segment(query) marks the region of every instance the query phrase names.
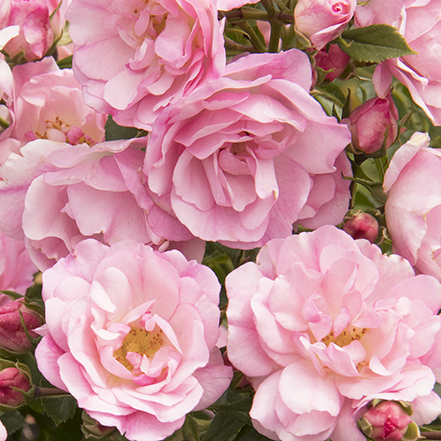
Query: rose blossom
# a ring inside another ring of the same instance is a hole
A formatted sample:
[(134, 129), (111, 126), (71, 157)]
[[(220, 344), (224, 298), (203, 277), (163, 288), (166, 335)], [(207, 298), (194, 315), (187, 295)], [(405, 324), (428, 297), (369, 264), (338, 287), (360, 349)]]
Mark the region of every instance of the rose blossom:
[(353, 16), (357, 4), (357, 0), (299, 0), (296, 5), (294, 10), (295, 28), (298, 32), (309, 39), (314, 47), (320, 49), (332, 40), (339, 36)]
[[(87, 237), (93, 237), (109, 245), (125, 239), (167, 247), (169, 241), (187, 241), (194, 238), (190, 232), (176, 220), (155, 205), (148, 196), (137, 171), (143, 165), (144, 153), (138, 148), (146, 144), (142, 139), (105, 142), (91, 147), (87, 144), (70, 145), (49, 140), (35, 140), (22, 147), (19, 155), (12, 153), (0, 171), (5, 181), (0, 183), (0, 228), (8, 235), (18, 240), (25, 240), (32, 259), (42, 271), (73, 250), (76, 244)], [(161, 236), (164, 231), (167, 237)]]
[(52, 57), (47, 57), (43, 61), (15, 66), (13, 70), (14, 84), (12, 94), (12, 103), (9, 109), (11, 113), (12, 123), (0, 136), (0, 164), (3, 164), (11, 152), (18, 153), (21, 146), (32, 140), (39, 138), (75, 144), (86, 142), (91, 145), (104, 140), (104, 127), (107, 116), (103, 114), (99, 114), (84, 104), (81, 87), (70, 69), (60, 70)]
[(394, 26), (405, 38), (410, 47), (417, 54), (388, 59), (376, 67), (373, 80), (377, 95), (385, 97), (391, 85), (393, 75), (409, 89), (413, 99), (426, 113), (435, 125), (441, 125), (441, 103), (438, 98), (441, 85), (441, 17), (439, 13), (441, 6), (441, 0), (429, 0), (424, 2), (399, 0), (386, 3), (382, 0), (370, 0), (366, 6), (358, 6), (355, 14), (357, 26), (365, 26), (373, 24), (384, 23)]
[(152, 123), (162, 108), (183, 95), (188, 95), (196, 86), (222, 75), (225, 63), (223, 24), (218, 22), (216, 0), (171, 0), (153, 1), (131, 0), (127, 1), (113, 0), (103, 3), (96, 0), (73, 0), (68, 11), (69, 31), (75, 46), (73, 66), (76, 77), (83, 84), (86, 103), (100, 112), (111, 113), (119, 124), (150, 130)]
[(439, 178), (441, 173), (441, 153), (439, 149), (428, 148), (430, 140), (428, 135), (416, 132), (411, 139), (398, 150), (393, 157), (385, 176), (384, 187), (387, 197), (385, 211), (388, 230), (393, 242), (393, 250), (404, 257), (422, 273), (432, 275), (441, 280), (441, 182)]
[(219, 241), (235, 248), (251, 248), (262, 245), (273, 237), (285, 237), (291, 234), (293, 221), (312, 229), (327, 223), (340, 223), (347, 210), (349, 197), (348, 182), (341, 179), (341, 173), (347, 175), (351, 173), (348, 161), (342, 152), (351, 139), (348, 129), (324, 113), (321, 107), (308, 93), (311, 82), (311, 67), (306, 54), (294, 49), (276, 54), (259, 54), (244, 56), (226, 67), (226, 76), (199, 89), (178, 105), (171, 106), (156, 120), (148, 142), (144, 169), (153, 200), (160, 206), (172, 213), (196, 236), (204, 240)]
[(239, 8), (245, 5), (258, 3), (261, 0), (217, 0), (217, 9), (221, 11), (228, 11), (237, 8)]
[[(10, 290), (24, 295), (27, 288), (31, 286), (33, 282), (33, 275), (38, 271), (37, 267), (33, 264), (23, 241), (18, 241), (9, 237), (0, 230), (0, 290)], [(0, 296), (0, 305), (9, 301)]]
[(246, 263), (227, 276), (226, 286), (229, 303), (227, 313), (229, 328), (227, 344), (228, 356), (233, 365), (247, 376), (256, 390), (250, 414), (257, 430), (273, 439), (304, 441), (323, 441), (330, 438), (334, 441), (366, 441), (364, 437), (355, 424), (372, 400), (377, 399), (413, 402), (416, 424), (428, 423), (441, 413), (441, 399), (432, 391), (435, 381), (441, 379), (441, 317), (437, 316), (441, 305), (441, 285), (435, 278), (425, 275), (416, 276), (408, 262), (396, 255), (383, 255), (378, 247), (365, 240), (354, 241), (348, 234), (332, 226), (324, 226), (312, 232), (270, 241), (262, 248), (255, 263)]
[(68, 4), (68, 0), (63, 0), (59, 6), (60, 0), (0, 0), (0, 9), (1, 13), (0, 22), (0, 41), (4, 38), (2, 35), (8, 35), (7, 42), (3, 48), (10, 58), (20, 57), (23, 56), (26, 61), (31, 61), (43, 58), (51, 48), (54, 42), (58, 40), (62, 33), (65, 22), (65, 12)]
[(176, 250), (163, 253), (155, 252), (148, 246), (130, 241), (122, 241), (110, 248), (90, 238), (78, 244), (74, 252), (43, 273), (43, 298), (45, 302), (47, 318), (46, 333), (36, 350), (36, 357), (40, 371), (53, 385), (70, 392), (89, 415), (105, 426), (114, 426), (130, 440), (145, 441), (160, 441), (181, 427), (188, 412), (205, 408), (216, 401), (228, 386), (232, 377), (232, 369), (223, 365), (221, 353), (215, 345), (219, 335), (219, 284), (215, 275), (210, 269), (193, 261), (189, 262)]

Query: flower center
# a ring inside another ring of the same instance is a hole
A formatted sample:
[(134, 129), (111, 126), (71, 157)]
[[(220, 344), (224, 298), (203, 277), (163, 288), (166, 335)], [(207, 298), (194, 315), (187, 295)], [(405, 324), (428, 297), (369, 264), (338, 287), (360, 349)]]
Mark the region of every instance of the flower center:
[(150, 332), (140, 328), (132, 327), (130, 332), (126, 336), (120, 348), (114, 351), (113, 357), (130, 371), (134, 369), (133, 364), (127, 359), (127, 355), (131, 353), (135, 353), (141, 356), (145, 355), (150, 359), (152, 359), (156, 353), (168, 340), (161, 329), (157, 326), (155, 326), (154, 330)]
[(329, 346), (330, 343), (333, 343), (340, 347), (346, 346), (356, 340), (360, 340), (367, 331), (367, 328), (349, 327), (344, 329), (341, 334), (335, 337), (332, 330), (327, 336), (322, 339), (322, 342)]
[(95, 143), (95, 141), (84, 133), (79, 127), (72, 127), (70, 124), (66, 123), (57, 116), (54, 121), (48, 120), (45, 121), (46, 125), (46, 129), (43, 133), (37, 132), (34, 133), (30, 132), (26, 135), (33, 139), (37, 138), (42, 139), (47, 139), (60, 142), (65, 142), (74, 145), (85, 143), (92, 147)]

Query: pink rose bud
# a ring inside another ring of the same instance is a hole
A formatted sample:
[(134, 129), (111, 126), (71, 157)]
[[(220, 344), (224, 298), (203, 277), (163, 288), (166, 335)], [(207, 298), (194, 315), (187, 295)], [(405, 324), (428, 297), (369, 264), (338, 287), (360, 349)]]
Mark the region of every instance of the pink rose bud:
[(354, 214), (346, 218), (343, 228), (345, 232), (346, 232), (355, 239), (366, 239), (373, 243), (374, 243), (378, 235), (379, 229), (379, 225), (376, 219), (372, 216), (370, 214), (359, 211)]
[(297, 32), (303, 36), (308, 38), (313, 46), (320, 50), (323, 47), (329, 42), (339, 36), (353, 16), (357, 2), (356, 0), (299, 0), (294, 10), (295, 26)]
[(0, 371), (0, 406), (4, 409), (11, 410), (20, 406), (25, 403), (25, 398), (22, 392), (28, 392), (31, 388), (29, 377), (27, 373), (16, 367), (8, 367)]
[(325, 78), (332, 81), (340, 76), (345, 70), (350, 60), (350, 56), (345, 53), (335, 44), (330, 44), (328, 52), (323, 48), (315, 54), (316, 67), (319, 67), (325, 71), (331, 71), (326, 74)]
[(32, 344), (22, 324), (20, 314), (21, 313), (25, 327), (30, 337), (35, 338), (39, 336), (32, 330), (42, 325), (44, 321), (43, 315), (35, 310), (28, 307), (22, 299), (18, 299), (11, 302), (0, 307), (0, 348), (15, 353), (22, 353), (26, 352), (32, 348)]
[[(374, 441), (380, 441), (384, 440), (393, 441), (418, 439), (419, 432), (417, 426), (412, 420), (409, 415), (399, 403), (391, 401), (383, 401), (378, 404), (371, 407), (364, 415), (362, 419), (358, 423), (361, 430), (364, 434)], [(413, 426), (409, 430), (409, 425)]]
[[(392, 99), (390, 94), (384, 99), (376, 97), (367, 101), (355, 109), (348, 118), (343, 119), (342, 122), (347, 124), (352, 134), (352, 141), (354, 148), (367, 154), (371, 154), (376, 152), (382, 148), (384, 143), (386, 149), (390, 147), (396, 139), (398, 132), (398, 126), (397, 122), (399, 115), (396, 107)], [(385, 141), (386, 130), (389, 130)]]

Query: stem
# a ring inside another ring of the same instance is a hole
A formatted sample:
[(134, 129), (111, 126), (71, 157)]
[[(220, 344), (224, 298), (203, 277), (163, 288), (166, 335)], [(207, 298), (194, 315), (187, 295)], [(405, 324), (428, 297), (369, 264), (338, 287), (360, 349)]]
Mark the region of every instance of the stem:
[(219, 12), (219, 19), (226, 17), (229, 22), (233, 22), (245, 20), (254, 20), (269, 21), (275, 19), (287, 24), (295, 22), (292, 14), (284, 12), (276, 12), (271, 16), (266, 12), (258, 10), (254, 8), (244, 7), (230, 11), (223, 11)]
[(421, 439), (426, 439), (437, 440), (441, 440), (441, 431), (436, 431), (430, 432), (420, 431), (421, 433), (422, 438), (418, 438)]
[(36, 387), (35, 390), (34, 398), (51, 397), (57, 398), (55, 397), (71, 396), (69, 393), (63, 390), (56, 388), (44, 388)]
[(247, 52), (253, 53), (256, 52), (255, 48), (252, 46), (248, 46), (240, 44), (232, 40), (227, 37), (223, 37), (225, 38), (225, 48), (227, 51), (231, 51), (240, 53)]
[(273, 18), (274, 14), (275, 16), (276, 11), (273, 4), (271, 0), (261, 0), (261, 2), (268, 14), (270, 18)]
[(257, 52), (263, 53), (267, 51), (266, 47), (262, 42), (254, 30), (248, 22), (242, 22), (237, 24), (237, 25), (247, 33), (253, 45)]
[(271, 53), (277, 53), (279, 48), (280, 36), (280, 32), (282, 27), (282, 23), (279, 21), (275, 20), (271, 20), (271, 34), (269, 43), (268, 50)]

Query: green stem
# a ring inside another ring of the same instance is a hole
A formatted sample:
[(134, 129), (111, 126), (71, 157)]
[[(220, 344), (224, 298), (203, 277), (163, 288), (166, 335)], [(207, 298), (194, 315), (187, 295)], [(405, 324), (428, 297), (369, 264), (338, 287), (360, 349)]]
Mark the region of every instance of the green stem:
[(421, 439), (440, 440), (441, 440), (441, 431), (426, 432), (421, 430), (420, 433), (421, 431), (422, 438), (418, 438)]
[(271, 20), (271, 34), (269, 43), (268, 50), (271, 53), (277, 53), (279, 48), (280, 36), (280, 32), (282, 27), (282, 23), (279, 21), (275, 20)]
[(266, 47), (262, 42), (254, 30), (248, 22), (241, 22), (237, 24), (237, 25), (247, 33), (253, 45), (257, 52), (263, 53), (267, 51)]
[(273, 17), (276, 13), (276, 11), (273, 4), (271, 0), (261, 0), (261, 2), (268, 14), (270, 18), (274, 18)]
[(269, 21), (275, 19), (287, 24), (295, 22), (292, 14), (284, 12), (276, 12), (271, 16), (266, 12), (258, 10), (254, 8), (244, 7), (230, 11), (220, 12), (219, 19), (226, 17), (230, 23), (246, 20), (252, 20)]
[(240, 53), (247, 52), (253, 53), (256, 52), (256, 51), (253, 46), (248, 46), (240, 44), (232, 40), (227, 37), (223, 37), (225, 38), (225, 49), (228, 51)]
[(36, 387), (35, 390), (34, 398), (39, 398), (46, 397), (55, 398), (59, 397), (70, 396), (71, 395), (67, 392), (63, 390), (56, 388), (44, 388)]

